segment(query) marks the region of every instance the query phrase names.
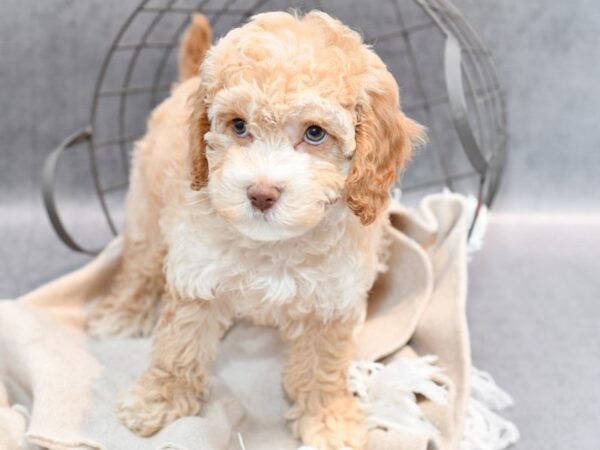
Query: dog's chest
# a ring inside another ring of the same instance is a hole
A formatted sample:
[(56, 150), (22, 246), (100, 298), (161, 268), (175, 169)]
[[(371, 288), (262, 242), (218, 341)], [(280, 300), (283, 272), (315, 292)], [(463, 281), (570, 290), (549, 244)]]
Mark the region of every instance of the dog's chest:
[(231, 301), (238, 316), (250, 317), (260, 322), (276, 322), (277, 317), (286, 309), (295, 306), (312, 310), (318, 297), (322, 296), (321, 289), (334, 289), (339, 282), (328, 268), (330, 261), (335, 259), (332, 254), (308, 255), (299, 248), (283, 248), (270, 247), (265, 249), (256, 248), (252, 249), (232, 248), (217, 263), (217, 277), (215, 281), (215, 289), (217, 296), (221, 295), (226, 297)]
[(376, 255), (374, 249), (356, 245), (359, 241), (339, 234), (337, 239), (329, 241), (312, 237), (292, 243), (252, 243), (221, 237), (215, 238), (215, 233), (199, 233), (191, 226), (180, 227), (171, 235), (167, 264), (167, 281), (184, 295), (191, 298), (231, 302), (237, 316), (250, 318), (259, 323), (278, 325), (284, 320), (312, 315), (327, 319), (349, 314), (355, 309), (363, 306), (376, 274)]
[(268, 325), (280, 325), (287, 320), (313, 314), (326, 319), (348, 314), (349, 310), (357, 307), (357, 303), (366, 297), (372, 277), (363, 270), (364, 265), (348, 262), (351, 258), (340, 248), (333, 248), (321, 253), (307, 253), (299, 246), (295, 248), (279, 248), (275, 246), (248, 248), (233, 245), (226, 247), (196, 249), (195, 255), (203, 255), (186, 269), (180, 266), (179, 271), (190, 276), (189, 280), (181, 279), (181, 286), (193, 286), (191, 295), (196, 297), (231, 302), (236, 316), (249, 318), (258, 323)]

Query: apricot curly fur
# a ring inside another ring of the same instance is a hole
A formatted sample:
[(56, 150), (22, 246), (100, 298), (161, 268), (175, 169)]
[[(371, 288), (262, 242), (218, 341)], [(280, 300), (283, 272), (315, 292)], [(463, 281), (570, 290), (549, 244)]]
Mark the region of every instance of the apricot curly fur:
[[(283, 369), (283, 385), (292, 403), (288, 418), (292, 432), (305, 443), (324, 450), (363, 449), (366, 435), (359, 405), (346, 388), (346, 377), (354, 349), (353, 334), (365, 318), (367, 298), (385, 256), (388, 190), (411, 155), (413, 144), (421, 139), (422, 128), (401, 113), (397, 83), (381, 61), (356, 32), (321, 11), (300, 15), (278, 12), (257, 15), (246, 25), (233, 30), (207, 50), (210, 33), (206, 20), (195, 18), (183, 41), (180, 56), (181, 81), (166, 100), (152, 112), (145, 137), (136, 143), (128, 195), (124, 253), (120, 272), (107, 297), (100, 302), (89, 323), (90, 332), (101, 337), (115, 333), (137, 335), (146, 334), (159, 314), (150, 365), (134, 387), (120, 397), (117, 408), (120, 419), (132, 430), (147, 437), (180, 416), (197, 414), (208, 391), (207, 374), (221, 337), (235, 318), (245, 317), (259, 324), (278, 327), (290, 347)], [(247, 190), (257, 182), (274, 188), (280, 195), (269, 209), (260, 211), (252, 206)], [(323, 128), (327, 136), (318, 144), (307, 141), (305, 130), (314, 124)], [(231, 123), (238, 117), (246, 123), (248, 134), (236, 135)]]

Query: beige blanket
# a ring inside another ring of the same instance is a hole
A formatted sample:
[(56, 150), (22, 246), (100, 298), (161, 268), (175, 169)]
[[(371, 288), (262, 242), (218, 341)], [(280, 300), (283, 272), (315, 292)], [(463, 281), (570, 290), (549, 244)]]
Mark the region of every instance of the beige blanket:
[[(275, 450), (296, 449), (300, 444), (290, 437), (283, 420), (287, 404), (280, 386), (281, 344), (275, 331), (242, 323), (235, 326), (222, 343), (217, 361), (212, 368), (211, 395), (200, 416), (180, 418), (151, 438), (138, 438), (121, 425), (113, 414), (113, 401), (118, 392), (133, 383), (148, 362), (149, 340), (110, 340), (98, 342), (86, 338), (83, 329), (86, 308), (108, 287), (120, 254), (120, 240), (116, 240), (88, 265), (14, 301), (0, 301), (0, 450), (42, 447), (52, 449), (154, 450), (158, 449), (197, 450)], [(388, 271), (379, 278), (370, 298), (368, 319), (358, 339), (359, 362), (353, 369), (351, 386), (358, 391), (369, 416), (369, 450), (412, 450), (469, 448), (463, 437), (469, 394), (471, 366), (467, 326), (465, 318), (467, 217), (464, 198), (456, 195), (440, 194), (426, 198), (416, 213), (394, 206), (390, 212), (393, 233)], [(433, 358), (414, 358), (418, 355), (438, 355), (437, 368), (432, 366)], [(385, 366), (368, 363), (384, 358)], [(502, 442), (514, 440), (514, 433)]]

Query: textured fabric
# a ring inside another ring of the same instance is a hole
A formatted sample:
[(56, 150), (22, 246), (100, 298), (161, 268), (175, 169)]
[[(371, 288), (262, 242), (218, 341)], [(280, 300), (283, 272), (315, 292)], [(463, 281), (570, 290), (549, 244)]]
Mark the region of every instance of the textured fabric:
[[(28, 413), (27, 442), (51, 449), (82, 449), (133, 450), (137, 449), (222, 450), (239, 449), (238, 432), (242, 437), (247, 449), (293, 449), (299, 445), (288, 433), (284, 420), (287, 404), (280, 385), (280, 357), (283, 348), (275, 331), (242, 323), (235, 326), (226, 336), (220, 347), (217, 361), (211, 369), (211, 395), (199, 417), (183, 417), (150, 438), (141, 438), (132, 434), (117, 421), (113, 411), (114, 397), (136, 380), (148, 363), (150, 340), (110, 340), (99, 342), (88, 339), (83, 331), (86, 310), (109, 286), (122, 246), (117, 239), (97, 258), (86, 266), (12, 302), (0, 302), (0, 368), (8, 398), (0, 407), (0, 441), (18, 448), (19, 435), (25, 428), (23, 419)], [(446, 406), (423, 400), (420, 406), (429, 420), (442, 433), (434, 444), (414, 432), (371, 430), (369, 438), (369, 449), (458, 449), (468, 394), (470, 359), (465, 313), (466, 287), (466, 236), (465, 205), (462, 197), (448, 194), (426, 197), (417, 213), (412, 213), (395, 206), (391, 212), (392, 234), (387, 272), (380, 276), (370, 296), (367, 322), (357, 337), (358, 357), (367, 360), (385, 358), (389, 362), (402, 353), (436, 354), (443, 372), (438, 381), (448, 387), (450, 394)]]

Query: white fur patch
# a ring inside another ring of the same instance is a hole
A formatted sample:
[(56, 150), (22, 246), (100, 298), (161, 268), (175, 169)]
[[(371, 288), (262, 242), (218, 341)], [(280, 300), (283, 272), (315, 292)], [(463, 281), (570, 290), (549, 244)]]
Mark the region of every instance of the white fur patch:
[(169, 249), (166, 266), (167, 282), (186, 298), (216, 299), (233, 302), (236, 316), (247, 317), (259, 323), (286, 327), (301, 324), (300, 318), (312, 314), (324, 320), (358, 318), (363, 316), (368, 292), (377, 274), (379, 245), (382, 241), (383, 227), (363, 227), (343, 204), (335, 204), (321, 223), (301, 236), (282, 241), (262, 242), (243, 236), (208, 207), (169, 209), (168, 223), (163, 227)]

